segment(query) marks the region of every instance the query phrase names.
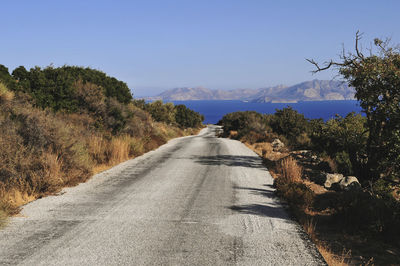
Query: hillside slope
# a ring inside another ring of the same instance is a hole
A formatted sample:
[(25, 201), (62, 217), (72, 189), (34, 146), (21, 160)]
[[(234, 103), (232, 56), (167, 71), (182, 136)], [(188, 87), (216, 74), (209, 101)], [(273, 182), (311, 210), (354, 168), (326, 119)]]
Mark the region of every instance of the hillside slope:
[(193, 133), (201, 126), (201, 115), (183, 106), (174, 106), (170, 104), (148, 104), (133, 101), (129, 89), (126, 84), (99, 71), (86, 68), (64, 66), (60, 68), (33, 68), (28, 71), (21, 66), (9, 74), (7, 67), (0, 66), (0, 221), (2, 216), (18, 212), (19, 207), (28, 202), (38, 198), (58, 191), (65, 186), (71, 186), (85, 181), (95, 173), (156, 148), (172, 138)]

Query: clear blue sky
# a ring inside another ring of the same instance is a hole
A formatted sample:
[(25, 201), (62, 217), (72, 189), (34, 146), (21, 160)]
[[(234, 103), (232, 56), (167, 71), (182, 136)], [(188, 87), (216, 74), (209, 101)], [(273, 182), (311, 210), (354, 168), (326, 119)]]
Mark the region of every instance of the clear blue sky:
[(322, 1), (215, 0), (155, 1), (151, 0), (133, 1), (93, 1), (79, 0), (60, 1), (22, 0), (18, 1), (5, 1), (1, 2), (0, 31), (0, 63), (8, 66), (11, 70), (20, 65), (30, 68), (36, 65), (43, 67), (52, 63), (56, 66), (67, 64), (92, 67), (101, 70), (126, 82), (137, 96), (152, 95), (166, 89), (186, 86), (190, 87), (201, 86), (215, 89), (256, 88), (280, 84), (289, 85), (312, 79), (331, 79), (334, 75), (333, 71), (314, 75), (310, 74), (312, 67), (304, 58), (313, 58), (320, 61), (336, 58), (344, 44), (347, 49), (353, 49), (355, 32), (359, 30), (364, 33), (363, 43), (368, 46), (375, 37), (391, 37), (394, 43), (400, 43), (400, 1), (364, 1)]

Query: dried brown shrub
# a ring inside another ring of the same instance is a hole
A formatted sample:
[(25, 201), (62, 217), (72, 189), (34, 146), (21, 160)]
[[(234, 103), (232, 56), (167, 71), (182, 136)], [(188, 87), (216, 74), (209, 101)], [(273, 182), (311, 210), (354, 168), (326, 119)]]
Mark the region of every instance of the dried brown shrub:
[(14, 97), (14, 93), (12, 91), (8, 90), (6, 86), (1, 82), (0, 83), (0, 103), (10, 102)]
[(302, 180), (302, 171), (303, 171), (302, 167), (298, 164), (296, 160), (290, 156), (289, 156), (280, 161), (278, 165), (277, 169), (281, 179), (285, 182), (290, 183), (300, 183)]
[(128, 159), (129, 159), (130, 148), (130, 144), (131, 138), (126, 135), (125, 135), (117, 137), (113, 137), (108, 146), (108, 151), (107, 153), (109, 162), (112, 164), (116, 164), (124, 161)]

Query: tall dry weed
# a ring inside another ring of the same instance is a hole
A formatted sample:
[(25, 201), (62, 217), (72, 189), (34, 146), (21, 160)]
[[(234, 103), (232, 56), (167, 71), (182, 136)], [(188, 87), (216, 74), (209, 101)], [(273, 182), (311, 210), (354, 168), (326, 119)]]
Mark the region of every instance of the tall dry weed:
[(88, 151), (97, 164), (102, 164), (106, 162), (107, 141), (105, 140), (103, 136), (101, 136), (93, 134), (87, 139), (88, 147)]
[(41, 161), (43, 164), (43, 179), (47, 182), (49, 186), (57, 187), (62, 185), (64, 184), (63, 175), (63, 164), (61, 159), (59, 155), (48, 152), (45, 152), (42, 156)]
[(1, 82), (0, 83), (0, 102), (6, 101), (10, 101), (14, 98), (14, 94), (13, 92), (8, 90), (6, 86)]
[(317, 238), (316, 233), (316, 223), (312, 220), (314, 219), (308, 219), (302, 223), (303, 228), (304, 230), (308, 235), (313, 242), (315, 242)]
[(326, 262), (329, 266), (343, 266), (350, 265), (346, 262), (349, 261), (351, 257), (351, 251), (345, 251), (344, 249), (340, 255), (335, 255), (329, 248), (322, 244), (318, 244), (317, 246), (318, 250)]
[(296, 160), (290, 156), (288, 156), (281, 161), (278, 166), (278, 172), (282, 181), (289, 183), (300, 183), (302, 180), (302, 174), (303, 170), (301, 166), (299, 166)]
[(109, 161), (113, 164), (119, 163), (129, 159), (130, 145), (131, 139), (129, 136), (125, 135), (123, 136), (113, 137), (110, 143), (109, 144), (108, 151), (108, 155)]

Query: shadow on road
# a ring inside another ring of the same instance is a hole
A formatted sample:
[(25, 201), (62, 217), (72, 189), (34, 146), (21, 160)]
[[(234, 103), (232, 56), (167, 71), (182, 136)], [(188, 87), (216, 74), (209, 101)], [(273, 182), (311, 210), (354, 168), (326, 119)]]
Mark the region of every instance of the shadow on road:
[(256, 156), (248, 156), (226, 155), (216, 155), (214, 156), (198, 156), (194, 157), (195, 162), (199, 163), (203, 165), (223, 165), (237, 167), (242, 167), (266, 169), (262, 162), (260, 158)]
[[(274, 192), (274, 190), (270, 184), (264, 184), (265, 188), (260, 188), (242, 187), (238, 186), (232, 187), (236, 190), (245, 190), (254, 195), (259, 195), (271, 199), (273, 199), (264, 204), (235, 205), (227, 207), (233, 211), (246, 214), (250, 214), (262, 216), (287, 220), (291, 220), (283, 208)], [(197, 156), (193, 158), (195, 162), (204, 165), (216, 166), (221, 165), (236, 167), (257, 168), (267, 170), (263, 164), (261, 159), (257, 156), (222, 155), (217, 155), (213, 156)]]
[[(235, 186), (234, 189), (245, 190), (249, 191), (250, 194), (258, 195), (269, 198), (273, 200), (271, 203), (259, 204), (235, 205), (228, 207), (232, 210), (240, 213), (257, 215), (259, 216), (275, 218), (288, 220), (289, 218), (287, 214), (284, 210), (279, 202), (277, 196), (275, 195), (274, 190), (271, 189), (272, 185), (264, 185), (269, 188), (263, 189), (259, 188), (243, 187)], [(278, 200), (274, 203), (274, 198)]]
[(281, 206), (277, 206), (268, 204), (264, 205), (265, 204), (250, 204), (246, 205), (241, 205), (239, 206), (235, 205), (228, 208), (239, 213), (256, 215), (265, 217), (276, 218), (280, 219), (289, 220), (289, 218), (287, 214), (283, 209)]
[(274, 192), (274, 190), (268, 189), (253, 188), (247, 187), (243, 187), (235, 186), (232, 188), (237, 189), (244, 190), (248, 190), (251, 194), (264, 196), (267, 197), (272, 198), (276, 198), (276, 196)]

